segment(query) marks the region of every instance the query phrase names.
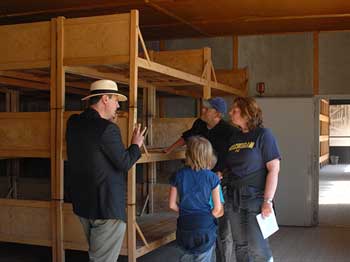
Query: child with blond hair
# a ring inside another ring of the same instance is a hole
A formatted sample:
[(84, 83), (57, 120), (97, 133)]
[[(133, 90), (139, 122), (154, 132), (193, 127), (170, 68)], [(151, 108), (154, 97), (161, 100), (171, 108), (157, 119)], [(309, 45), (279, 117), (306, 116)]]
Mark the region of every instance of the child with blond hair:
[[(176, 240), (183, 253), (179, 261), (184, 262), (192, 261), (195, 262), (211, 262), (215, 248), (216, 233), (217, 227), (216, 218), (223, 215), (223, 208), (222, 201), (220, 197), (220, 180), (216, 174), (211, 171), (216, 162), (216, 158), (213, 152), (213, 148), (208, 140), (199, 136), (193, 136), (187, 141), (186, 162), (186, 166), (177, 172), (170, 180), (169, 207), (180, 214), (177, 223)], [(179, 202), (176, 201), (179, 196)], [(213, 207), (212, 208), (210, 202), (212, 202)]]

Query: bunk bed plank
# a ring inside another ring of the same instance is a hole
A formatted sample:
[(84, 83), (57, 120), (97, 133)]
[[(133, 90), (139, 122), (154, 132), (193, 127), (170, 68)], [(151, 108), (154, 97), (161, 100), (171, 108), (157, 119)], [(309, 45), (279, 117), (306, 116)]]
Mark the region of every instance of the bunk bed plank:
[(0, 70), (24, 68), (29, 68), (48, 67), (50, 64), (50, 53), (51, 55), (50, 43), (51, 33), (50, 22), (38, 22), (36, 23), (32, 23), (13, 25), (8, 25), (0, 26), (0, 39), (3, 39), (0, 43), (0, 50), (2, 50), (0, 58)]
[(30, 244), (46, 246), (51, 246), (52, 242), (51, 234), (52, 234), (51, 226), (50, 201), (44, 201), (21, 200), (7, 199), (0, 199), (0, 206), (1, 210), (0, 215), (0, 241)]

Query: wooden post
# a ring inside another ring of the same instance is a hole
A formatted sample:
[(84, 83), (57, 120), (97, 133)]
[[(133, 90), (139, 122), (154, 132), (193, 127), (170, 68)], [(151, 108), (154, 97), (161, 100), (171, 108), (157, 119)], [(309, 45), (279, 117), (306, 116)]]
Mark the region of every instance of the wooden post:
[(233, 58), (232, 62), (233, 60), (233, 64), (232, 66), (234, 70), (238, 69), (238, 36), (236, 35), (234, 35), (232, 39), (233, 39), (233, 45), (232, 52)]
[[(148, 108), (147, 120), (148, 128), (148, 142), (149, 146), (154, 144), (153, 139), (153, 118), (155, 117), (156, 109), (156, 89), (152, 87), (147, 89), (148, 91), (148, 104), (147, 102)], [(150, 213), (154, 213), (154, 185), (156, 182), (156, 163), (154, 162), (150, 162), (152, 163), (148, 163), (148, 183), (149, 205), (149, 211)]]
[[(17, 181), (19, 176), (20, 166), (19, 159), (9, 159), (5, 162), (7, 162), (7, 173), (9, 186), (9, 190), (6, 197), (16, 199), (18, 198), (17, 185)], [(19, 112), (20, 110), (19, 91), (10, 89), (6, 94), (6, 111), (9, 112)]]
[(205, 66), (205, 72), (203, 72), (204, 76), (204, 77), (207, 81), (205, 85), (203, 87), (203, 98), (205, 99), (209, 99), (211, 96), (211, 89), (210, 85), (211, 77), (211, 65), (210, 67), (211, 59), (211, 49), (207, 47), (205, 47), (203, 51), (203, 56), (204, 60), (203, 61)]
[[(133, 130), (137, 121), (137, 99), (138, 66), (137, 62), (138, 54), (138, 34), (139, 18), (137, 10), (132, 10), (130, 17), (130, 68), (129, 91), (129, 105), (128, 142), (130, 146)], [(128, 262), (136, 262), (136, 193), (136, 166), (134, 165), (128, 173), (127, 208), (127, 224), (128, 258)]]
[(319, 32), (314, 32), (313, 35), (313, 95), (318, 95), (319, 93)]
[[(51, 84), (56, 80), (56, 86), (51, 86), (51, 90), (53, 97), (51, 97), (51, 102), (56, 103), (54, 109), (56, 117), (55, 155), (55, 171), (52, 178), (52, 198), (54, 202), (53, 209), (55, 210), (54, 229), (56, 236), (56, 251), (53, 255), (53, 260), (58, 262), (65, 261), (65, 255), (63, 243), (63, 209), (64, 194), (63, 190), (64, 186), (63, 151), (63, 139), (64, 135), (63, 124), (63, 115), (65, 104), (65, 76), (63, 64), (64, 48), (64, 17), (58, 17), (57, 20), (56, 52), (56, 70), (55, 79), (51, 79)], [(54, 68), (50, 70), (53, 72)], [(52, 65), (54, 67), (53, 62)]]

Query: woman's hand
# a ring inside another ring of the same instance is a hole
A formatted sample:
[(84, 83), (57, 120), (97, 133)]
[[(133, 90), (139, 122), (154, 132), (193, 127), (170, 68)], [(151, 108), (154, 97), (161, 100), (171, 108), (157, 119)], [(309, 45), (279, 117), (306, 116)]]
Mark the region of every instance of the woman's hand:
[(262, 213), (262, 217), (265, 218), (269, 216), (273, 211), (273, 206), (272, 202), (270, 203), (271, 202), (266, 202), (264, 201), (262, 205), (261, 212)]

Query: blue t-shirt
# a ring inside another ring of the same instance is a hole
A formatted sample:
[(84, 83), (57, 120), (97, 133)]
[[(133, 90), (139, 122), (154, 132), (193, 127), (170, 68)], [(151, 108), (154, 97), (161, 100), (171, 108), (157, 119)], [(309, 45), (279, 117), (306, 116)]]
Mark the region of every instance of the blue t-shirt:
[(259, 127), (247, 133), (240, 132), (231, 137), (229, 151), (226, 160), (226, 164), (231, 174), (237, 176), (244, 177), (244, 176), (262, 169), (266, 167), (266, 163), (274, 159), (281, 159), (280, 154), (277, 143), (270, 129)]
[(216, 174), (211, 171), (207, 169), (198, 171), (193, 170), (189, 167), (185, 167), (177, 172), (170, 180), (170, 184), (175, 187), (176, 187), (179, 195), (179, 216), (186, 215), (205, 213), (211, 213), (211, 207), (209, 203), (210, 198), (212, 190), (219, 185), (220, 181)]

